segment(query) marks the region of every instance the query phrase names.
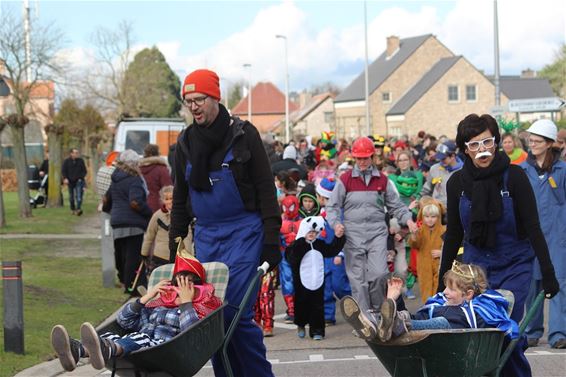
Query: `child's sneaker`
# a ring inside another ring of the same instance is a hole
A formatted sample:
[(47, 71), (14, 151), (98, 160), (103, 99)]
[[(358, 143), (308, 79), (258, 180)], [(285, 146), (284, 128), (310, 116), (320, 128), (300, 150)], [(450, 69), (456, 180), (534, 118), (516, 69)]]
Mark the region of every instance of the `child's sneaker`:
[(295, 323), (294, 322), (294, 317), (289, 315), (286, 315), (284, 319), (284, 323), (289, 324)]
[(340, 302), (340, 308), (345, 319), (354, 329), (359, 336), (360, 337), (366, 340), (371, 340), (375, 338), (376, 334), (376, 327), (361, 310), (358, 304), (354, 298), (350, 296), (345, 296)]
[(313, 340), (318, 341), (324, 340), (323, 339), (324, 337), (323, 336), (319, 334), (315, 334), (314, 336), (313, 334)]
[(81, 335), (81, 342), (88, 352), (92, 366), (96, 369), (103, 369), (108, 360), (116, 355), (115, 344), (105, 339), (101, 339), (93, 326), (90, 323), (86, 322), (81, 325), (80, 331)]
[(412, 299), (416, 299), (416, 298), (415, 294), (414, 294), (412, 289), (408, 288), (406, 291), (405, 295), (407, 299), (412, 300)]
[(75, 368), (81, 356), (84, 355), (84, 349), (78, 340), (70, 338), (65, 328), (59, 324), (53, 327), (51, 334), (51, 340), (52, 346), (58, 357), (63, 368), (67, 371), (73, 371)]
[(305, 327), (300, 327), (300, 325), (297, 329), (297, 334), (299, 338), (305, 338)]
[(392, 335), (392, 330), (395, 318), (396, 318), (396, 302), (392, 299), (388, 298), (382, 303), (380, 313), (381, 314), (380, 319), (377, 330), (377, 336), (382, 342), (386, 342), (390, 340)]
[(266, 337), (273, 337), (274, 333), (273, 335), (273, 329), (271, 328), (266, 328), (264, 329), (263, 330), (263, 336)]
[(325, 327), (332, 326), (336, 325), (336, 321), (330, 320), (325, 320)]
[(410, 313), (406, 310), (398, 311), (392, 327), (392, 337), (398, 337), (408, 332), (412, 328), (411, 322), (411, 318)]

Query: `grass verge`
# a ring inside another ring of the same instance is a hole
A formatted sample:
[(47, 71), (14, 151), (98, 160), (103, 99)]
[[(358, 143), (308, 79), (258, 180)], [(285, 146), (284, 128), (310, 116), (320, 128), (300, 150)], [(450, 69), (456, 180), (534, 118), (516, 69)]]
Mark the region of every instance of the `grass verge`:
[[(73, 226), (78, 222), (77, 217), (70, 214), (68, 196), (65, 192), (64, 197), (65, 207), (57, 208), (44, 208), (40, 207), (32, 210), (32, 218), (20, 218), (18, 205), (19, 201), (18, 196), (16, 192), (4, 192), (3, 195), (5, 210), (6, 222), (6, 226), (0, 229), (0, 234), (13, 233), (38, 234), (61, 234), (72, 233)], [(85, 215), (92, 214), (96, 212), (97, 198), (95, 194), (87, 190), (84, 197), (82, 208)]]
[[(0, 376), (12, 376), (22, 370), (52, 358), (54, 354), (51, 348), (49, 336), (52, 326), (59, 323), (66, 326), (71, 336), (78, 337), (78, 330), (81, 323), (88, 321), (96, 325), (117, 309), (127, 298), (119, 288), (103, 288), (100, 258), (100, 240), (0, 240), (0, 252), (2, 260), (11, 261), (22, 260), (24, 295), (24, 339), (25, 355), (4, 352), (4, 346), (0, 350)], [(35, 233), (62, 233), (61, 230), (71, 231), (80, 218), (70, 215), (68, 209), (34, 209), (34, 218), (28, 221), (16, 219), (13, 214), (17, 213), (17, 201), (11, 200), (8, 194), (7, 212), (13, 215), (7, 218), (8, 224), (12, 223), (11, 233), (23, 233), (29, 223)], [(85, 205), (85, 212), (90, 210), (94, 212), (95, 201), (94, 196)], [(4, 339), (3, 325), (0, 329), (0, 339)], [(3, 307), (3, 285), (0, 296)], [(52, 222), (60, 222), (56, 228)]]

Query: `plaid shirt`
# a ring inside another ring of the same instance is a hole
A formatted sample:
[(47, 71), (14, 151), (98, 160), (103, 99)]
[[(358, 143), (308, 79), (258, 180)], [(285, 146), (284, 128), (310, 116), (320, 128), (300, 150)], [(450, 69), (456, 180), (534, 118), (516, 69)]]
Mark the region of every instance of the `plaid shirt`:
[(191, 325), (198, 321), (198, 317), (191, 303), (186, 303), (177, 308), (155, 307), (157, 308), (146, 308), (141, 303), (137, 300), (126, 304), (119, 313), (117, 317), (117, 321), (120, 326), (129, 331), (144, 333), (154, 339), (160, 339), (167, 341), (186, 329)]
[(107, 192), (111, 184), (111, 176), (115, 169), (115, 166), (102, 166), (99, 170), (96, 176), (96, 182), (95, 184), (97, 193), (102, 197)]

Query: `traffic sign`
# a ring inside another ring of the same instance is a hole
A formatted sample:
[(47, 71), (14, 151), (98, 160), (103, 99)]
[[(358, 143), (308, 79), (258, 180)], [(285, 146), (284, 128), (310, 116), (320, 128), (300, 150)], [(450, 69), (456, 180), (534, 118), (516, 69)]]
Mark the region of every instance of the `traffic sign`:
[(539, 112), (558, 111), (565, 104), (564, 100), (558, 97), (548, 97), (544, 98), (522, 99), (517, 100), (513, 100), (509, 101), (508, 106), (510, 112)]

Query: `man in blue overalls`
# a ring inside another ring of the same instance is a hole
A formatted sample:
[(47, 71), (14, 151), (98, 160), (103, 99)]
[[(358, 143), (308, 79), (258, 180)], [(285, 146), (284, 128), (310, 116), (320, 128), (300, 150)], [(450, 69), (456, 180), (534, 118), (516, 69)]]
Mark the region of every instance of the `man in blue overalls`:
[[(229, 325), (238, 309), (232, 305), (239, 305), (246, 289), (261, 262), (267, 261), (273, 269), (281, 259), (279, 248), (279, 230), (281, 226), (281, 217), (275, 194), (275, 187), (269, 162), (257, 129), (252, 124), (230, 116), (225, 107), (219, 103), (220, 99), (219, 77), (214, 72), (202, 69), (190, 73), (185, 79), (182, 89), (183, 102), (193, 116), (194, 122), (179, 135), (175, 155), (175, 183), (170, 231), (170, 248), (172, 261), (176, 250), (175, 237), (186, 237), (191, 218), (196, 217), (194, 236), (196, 254), (201, 262), (219, 261), (225, 263), (229, 268), (230, 277), (225, 298), (229, 304), (224, 311), (225, 326)], [(267, 360), (261, 329), (254, 323), (251, 299), (239, 322), (229, 346), (229, 357), (235, 376), (272, 376), (271, 364)], [(219, 355), (215, 355), (212, 360), (216, 377), (226, 375)], [(257, 291), (250, 296), (257, 297)]]

